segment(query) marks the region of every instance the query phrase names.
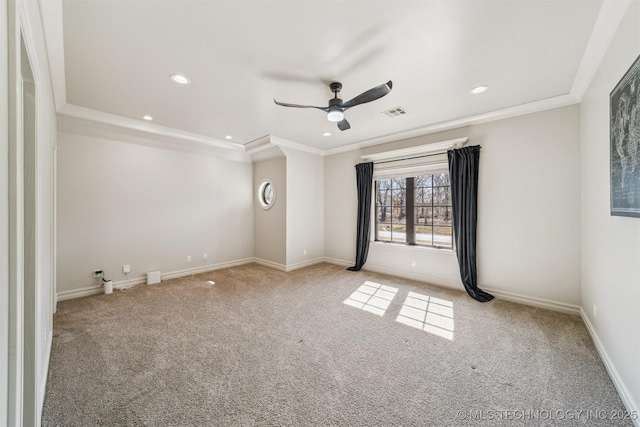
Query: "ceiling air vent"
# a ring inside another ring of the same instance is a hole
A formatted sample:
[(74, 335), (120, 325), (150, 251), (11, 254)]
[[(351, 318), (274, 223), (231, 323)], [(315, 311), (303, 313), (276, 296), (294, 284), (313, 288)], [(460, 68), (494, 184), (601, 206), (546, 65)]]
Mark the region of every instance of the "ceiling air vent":
[(407, 111), (405, 110), (401, 107), (397, 107), (390, 109), (382, 112), (382, 113), (391, 118), (407, 114)]

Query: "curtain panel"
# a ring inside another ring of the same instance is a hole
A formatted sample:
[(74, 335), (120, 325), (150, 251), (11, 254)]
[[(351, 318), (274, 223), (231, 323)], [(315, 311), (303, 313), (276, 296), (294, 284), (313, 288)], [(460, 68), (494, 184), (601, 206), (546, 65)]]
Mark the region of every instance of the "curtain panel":
[(373, 180), (373, 173), (374, 165), (372, 161), (367, 163), (361, 163), (356, 165), (357, 191), (358, 197), (356, 255), (355, 265), (347, 269), (354, 271), (359, 271), (365, 263), (368, 255), (370, 234), (371, 214), (371, 207)]
[(477, 281), (476, 248), (478, 192), (478, 181), (480, 146), (472, 146), (451, 150), (447, 152), (449, 167), (449, 176), (451, 189), (453, 225), (455, 245), (462, 282), (468, 294), (477, 301), (484, 302), (491, 301), (494, 297), (478, 288)]

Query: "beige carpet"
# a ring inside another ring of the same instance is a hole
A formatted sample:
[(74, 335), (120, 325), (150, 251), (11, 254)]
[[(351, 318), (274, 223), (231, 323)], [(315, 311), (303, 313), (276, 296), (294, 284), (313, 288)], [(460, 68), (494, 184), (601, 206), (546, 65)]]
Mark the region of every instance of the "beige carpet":
[(631, 425), (630, 421), (613, 421), (610, 414), (625, 410), (579, 317), (497, 300), (480, 305), (461, 292), (368, 272), (349, 272), (338, 266), (323, 264), (287, 273), (252, 264), (118, 292), (61, 302), (54, 323), (54, 337), (43, 417), (44, 426), (153, 425), (159, 426), (258, 425), (318, 426), (323, 425), (590, 425)]

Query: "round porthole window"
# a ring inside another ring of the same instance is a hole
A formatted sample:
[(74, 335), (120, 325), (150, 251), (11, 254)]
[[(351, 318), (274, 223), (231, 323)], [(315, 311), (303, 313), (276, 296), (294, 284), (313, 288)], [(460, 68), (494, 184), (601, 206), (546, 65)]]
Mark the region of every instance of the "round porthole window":
[(266, 179), (261, 182), (258, 188), (258, 200), (261, 208), (266, 210), (272, 207), (275, 202), (276, 196), (276, 190), (274, 185), (271, 180)]

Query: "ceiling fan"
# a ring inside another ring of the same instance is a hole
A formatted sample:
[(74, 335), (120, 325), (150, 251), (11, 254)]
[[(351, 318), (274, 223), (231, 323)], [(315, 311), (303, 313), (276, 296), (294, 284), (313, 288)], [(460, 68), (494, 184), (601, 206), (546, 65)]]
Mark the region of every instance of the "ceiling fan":
[(392, 81), (388, 81), (387, 83), (380, 85), (368, 90), (348, 101), (344, 102), (337, 97), (342, 88), (342, 84), (338, 82), (332, 82), (329, 86), (331, 90), (334, 94), (334, 98), (329, 100), (329, 107), (322, 107), (284, 103), (279, 102), (274, 99), (275, 104), (286, 107), (305, 108), (315, 108), (326, 112), (328, 121), (337, 122), (338, 128), (342, 131), (350, 129), (350, 125), (344, 116), (344, 112), (348, 109), (357, 105), (367, 103), (378, 99), (384, 96), (390, 92), (392, 88)]

